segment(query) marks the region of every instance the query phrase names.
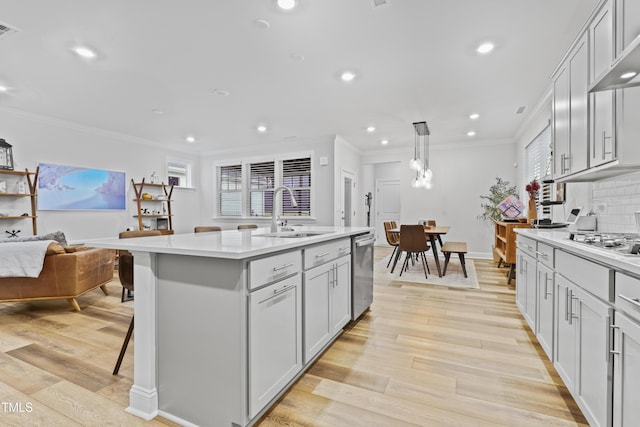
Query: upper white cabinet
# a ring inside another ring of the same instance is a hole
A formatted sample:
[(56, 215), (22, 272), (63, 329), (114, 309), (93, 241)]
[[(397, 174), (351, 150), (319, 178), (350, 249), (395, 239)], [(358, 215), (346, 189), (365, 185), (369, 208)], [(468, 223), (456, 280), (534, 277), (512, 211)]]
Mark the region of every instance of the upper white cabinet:
[(554, 176), (558, 178), (573, 174), (587, 169), (588, 113), (587, 89), (588, 81), (588, 44), (587, 33), (584, 33), (571, 50), (565, 61), (556, 72), (553, 79), (553, 100)]

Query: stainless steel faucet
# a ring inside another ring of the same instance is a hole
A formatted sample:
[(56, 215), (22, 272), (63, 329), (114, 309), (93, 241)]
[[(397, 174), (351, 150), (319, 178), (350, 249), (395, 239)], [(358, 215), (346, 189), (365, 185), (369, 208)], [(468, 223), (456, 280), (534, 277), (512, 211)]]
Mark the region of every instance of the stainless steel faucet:
[(274, 204), (273, 208), (274, 212), (273, 211), (272, 217), (271, 232), (278, 232), (278, 226), (277, 222), (278, 218), (275, 211), (275, 206), (277, 198), (277, 194), (281, 191), (286, 190), (289, 192), (292, 206), (295, 207), (297, 206), (297, 202), (294, 195), (292, 191), (289, 187), (284, 186), (280, 186), (275, 189), (273, 195), (273, 204)]

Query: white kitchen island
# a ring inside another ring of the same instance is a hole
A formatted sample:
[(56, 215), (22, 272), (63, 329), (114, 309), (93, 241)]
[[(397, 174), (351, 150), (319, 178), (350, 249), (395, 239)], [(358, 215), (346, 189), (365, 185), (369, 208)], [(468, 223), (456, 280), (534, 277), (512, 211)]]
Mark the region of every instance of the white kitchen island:
[(351, 237), (373, 231), (364, 227), (295, 227), (296, 237), (268, 237), (269, 229), (180, 234), (126, 239), (98, 239), (85, 242), (89, 246), (130, 250), (134, 254), (135, 322), (134, 383), (130, 391), (130, 405), (126, 411), (146, 419), (159, 415), (184, 425), (215, 426), (247, 426), (256, 421), (338, 335), (349, 318), (351, 291)]

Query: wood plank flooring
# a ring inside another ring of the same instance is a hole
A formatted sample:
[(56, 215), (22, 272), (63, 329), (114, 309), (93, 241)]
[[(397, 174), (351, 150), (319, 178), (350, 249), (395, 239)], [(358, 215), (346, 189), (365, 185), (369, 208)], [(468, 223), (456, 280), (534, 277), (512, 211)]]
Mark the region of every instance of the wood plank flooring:
[[(481, 289), (464, 290), (375, 279), (374, 305), (358, 323), (350, 324), (344, 333), (257, 424), (262, 427), (281, 426), (515, 426), (579, 426), (588, 424), (515, 306), (515, 287), (506, 285), (506, 269), (497, 269), (492, 261), (474, 260)], [(69, 426), (75, 425), (172, 426), (176, 424), (160, 417), (148, 422), (124, 412), (133, 376), (133, 346), (129, 347), (118, 376), (110, 375), (132, 314), (132, 303), (120, 303), (120, 284), (115, 280), (108, 285), (111, 295), (105, 297), (99, 289), (78, 298), (83, 312), (75, 313), (66, 301), (0, 303), (0, 398), (2, 402), (20, 403), (22, 411), (8, 411), (6, 405), (0, 407), (0, 425)], [(376, 248), (375, 257), (379, 259), (390, 253), (384, 248)]]

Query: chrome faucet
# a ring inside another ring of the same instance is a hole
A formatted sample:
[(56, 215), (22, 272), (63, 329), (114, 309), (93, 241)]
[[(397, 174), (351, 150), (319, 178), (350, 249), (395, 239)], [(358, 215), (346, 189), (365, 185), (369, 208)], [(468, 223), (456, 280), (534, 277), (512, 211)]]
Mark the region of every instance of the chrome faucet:
[(289, 191), (292, 206), (295, 207), (297, 206), (297, 202), (294, 195), (292, 191), (289, 187), (284, 186), (280, 186), (275, 189), (273, 193), (273, 198), (274, 204), (273, 208), (274, 212), (273, 211), (272, 217), (271, 232), (278, 232), (278, 226), (277, 222), (278, 218), (275, 211), (275, 204), (277, 197), (278, 192), (285, 190)]

